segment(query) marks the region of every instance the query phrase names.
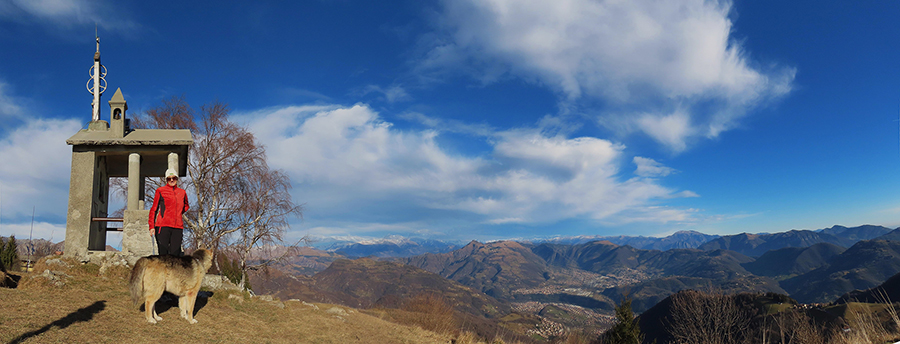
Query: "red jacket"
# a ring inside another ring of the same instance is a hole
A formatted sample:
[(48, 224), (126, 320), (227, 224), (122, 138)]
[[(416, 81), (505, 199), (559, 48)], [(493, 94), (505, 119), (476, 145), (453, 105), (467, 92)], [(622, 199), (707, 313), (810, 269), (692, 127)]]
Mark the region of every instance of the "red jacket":
[(158, 188), (155, 193), (153, 205), (150, 210), (149, 223), (149, 227), (152, 231), (156, 227), (162, 227), (183, 228), (183, 223), (182, 214), (189, 209), (188, 199), (185, 190), (175, 187), (165, 185)]

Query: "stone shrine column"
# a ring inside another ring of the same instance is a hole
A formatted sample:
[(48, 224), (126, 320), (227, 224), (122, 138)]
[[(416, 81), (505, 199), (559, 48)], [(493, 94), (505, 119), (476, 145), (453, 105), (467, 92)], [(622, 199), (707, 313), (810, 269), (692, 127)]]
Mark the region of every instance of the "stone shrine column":
[(144, 176), (141, 170), (141, 162), (142, 158), (139, 153), (130, 153), (128, 157), (128, 175), (127, 206), (124, 213), (123, 226), (122, 252), (138, 257), (144, 256), (148, 256), (155, 253), (155, 243), (153, 239), (153, 233), (148, 228), (149, 210), (144, 210)]
[(130, 153), (128, 159), (128, 178), (127, 201), (127, 210), (143, 210), (139, 208), (139, 204), (142, 186), (141, 180), (142, 178), (140, 168), (141, 156), (137, 153)]
[(173, 152), (172, 152), (168, 154), (168, 169), (172, 169), (176, 171), (176, 174), (180, 174), (179, 163), (179, 157), (177, 153)]

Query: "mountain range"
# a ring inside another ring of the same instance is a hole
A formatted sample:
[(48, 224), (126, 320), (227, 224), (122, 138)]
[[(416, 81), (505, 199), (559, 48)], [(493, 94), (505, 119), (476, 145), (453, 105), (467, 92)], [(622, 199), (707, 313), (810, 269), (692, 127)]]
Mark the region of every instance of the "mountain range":
[(536, 244), (546, 243), (576, 245), (596, 241), (607, 241), (614, 244), (623, 246), (626, 245), (640, 249), (667, 250), (681, 248), (696, 248), (703, 244), (721, 236), (701, 233), (696, 231), (679, 231), (671, 235), (664, 237), (624, 236), (583, 236), (561, 237), (537, 240), (531, 240), (530, 242)]
[[(544, 244), (578, 245), (598, 241), (605, 241), (620, 246), (630, 246), (637, 249), (666, 251), (673, 249), (697, 248), (704, 250), (727, 249), (753, 257), (758, 257), (770, 250), (788, 247), (807, 247), (817, 243), (824, 242), (847, 248), (859, 241), (874, 239), (883, 235), (893, 236), (882, 239), (900, 240), (900, 231), (881, 226), (869, 225), (850, 227), (836, 225), (829, 228), (814, 230), (794, 230), (778, 233), (746, 233), (722, 236), (702, 233), (695, 231), (680, 231), (664, 237), (628, 236), (575, 236), (520, 240), (512, 239), (505, 241), (515, 241), (529, 247)], [(352, 258), (361, 257), (398, 257), (405, 258), (430, 253), (447, 253), (464, 246), (465, 242), (440, 240), (392, 235), (379, 239), (348, 237), (330, 237), (316, 238), (311, 245), (315, 248)]]
[[(458, 313), (484, 320), (467, 320), (506, 328), (536, 326), (552, 315), (560, 323), (600, 325), (610, 321), (606, 315), (628, 294), (637, 313), (646, 311), (677, 292), (687, 289), (786, 294), (802, 303), (829, 302), (856, 289), (874, 288), (900, 271), (900, 241), (882, 240), (896, 234), (897, 230), (876, 226), (845, 227), (835, 226), (817, 231), (795, 230), (781, 233), (741, 234), (713, 238), (702, 245), (695, 241), (678, 243), (670, 237), (666, 245), (695, 245), (699, 248), (642, 249), (605, 240), (580, 243), (502, 241), (483, 243), (474, 241), (447, 252), (432, 252), (405, 257), (379, 258), (378, 254), (368, 255), (373, 258), (347, 260), (341, 250), (319, 251), (316, 257), (303, 257), (320, 267), (331, 261), (329, 266), (310, 276), (296, 276), (296, 269), (291, 273), (270, 276), (268, 281), (253, 281), (255, 287), (278, 291), (280, 297), (339, 303), (351, 306), (396, 308), (423, 292), (446, 295)], [(698, 238), (693, 233), (683, 232), (681, 239)], [(515, 318), (520, 322), (516, 325), (503, 321)], [(661, 240), (647, 245), (659, 245)]]

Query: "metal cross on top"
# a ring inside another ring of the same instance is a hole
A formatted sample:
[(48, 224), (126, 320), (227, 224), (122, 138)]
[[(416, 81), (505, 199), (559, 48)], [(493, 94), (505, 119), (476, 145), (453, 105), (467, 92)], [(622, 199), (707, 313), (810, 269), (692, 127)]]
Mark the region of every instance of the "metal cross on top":
[(89, 92), (93, 95), (92, 110), (92, 121), (98, 121), (100, 118), (100, 97), (105, 90), (107, 86), (105, 78), (107, 71), (105, 66), (101, 65), (100, 60), (100, 51), (99, 53), (100, 40), (95, 28), (96, 49), (93, 66), (89, 70), (89, 75), (91, 76), (86, 85)]

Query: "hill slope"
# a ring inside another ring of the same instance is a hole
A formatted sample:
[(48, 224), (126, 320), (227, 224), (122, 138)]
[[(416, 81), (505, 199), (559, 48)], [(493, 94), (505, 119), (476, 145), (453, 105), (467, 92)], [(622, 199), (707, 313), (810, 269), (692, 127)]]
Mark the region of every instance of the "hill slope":
[(450, 253), (436, 254), (427, 254), (408, 258), (402, 261), (406, 264), (424, 269), (478, 290), (496, 298), (507, 299), (511, 297), (510, 291), (519, 288), (536, 286), (549, 279), (550, 268), (545, 261), (520, 244), (512, 241), (506, 241), (483, 244), (473, 241), (463, 247)]
[(819, 232), (832, 235), (837, 237), (849, 240), (853, 243), (864, 240), (871, 240), (892, 231), (892, 229), (883, 226), (871, 225), (863, 225), (855, 227), (847, 227), (836, 225), (830, 228), (823, 229)]
[(403, 301), (419, 294), (432, 294), (441, 295), (449, 300), (459, 310), (465, 313), (493, 317), (509, 313), (509, 307), (488, 296), (433, 273), (411, 266), (390, 262), (368, 259), (336, 260), (329, 268), (313, 277), (315, 288), (345, 295), (342, 304), (355, 305), (359, 308), (369, 308), (377, 305), (397, 309)]
[(722, 250), (703, 251), (696, 249), (674, 249), (665, 251), (636, 249), (630, 246), (619, 246), (606, 241), (598, 241), (577, 245), (542, 244), (531, 249), (535, 254), (544, 259), (550, 265), (567, 268), (576, 268), (602, 274), (619, 273), (626, 270), (639, 271), (648, 277), (669, 276), (677, 275), (683, 276), (724, 279), (750, 275), (740, 264), (754, 260), (737, 252)]
[(880, 303), (892, 303), (900, 300), (900, 273), (898, 273), (876, 287), (864, 290), (855, 290), (841, 296), (841, 297), (834, 301), (834, 303), (839, 304), (853, 302)]
[(768, 251), (789, 247), (807, 247), (815, 244), (824, 242), (844, 247), (848, 247), (852, 245), (854, 241), (847, 239), (840, 238), (830, 234), (806, 230), (790, 230), (792, 231), (768, 234), (753, 234), (745, 233), (734, 235), (724, 236), (710, 241), (700, 246), (699, 249), (706, 250), (725, 249), (734, 251), (757, 258)]
[(123, 267), (110, 268), (100, 275), (98, 265), (83, 265), (73, 262), (67, 267), (63, 265), (48, 266), (42, 262), (37, 265), (36, 272), (52, 268), (54, 282), (40, 274), (24, 273), (18, 289), (0, 288), (0, 343), (150, 343), (169, 342), (208, 343), (212, 342), (239, 343), (448, 343), (451, 338), (414, 327), (399, 325), (350, 309), (319, 303), (316, 308), (297, 302), (264, 301), (260, 298), (248, 298), (230, 292), (216, 291), (208, 298), (199, 297), (195, 311), (198, 323), (192, 325), (179, 317), (177, 305), (167, 304), (158, 308), (162, 321), (156, 325), (147, 323), (142, 314), (133, 306), (125, 283), (129, 270)]
[(874, 239), (877, 240), (889, 240), (900, 241), (900, 228), (898, 228), (894, 230), (884, 234), (883, 235), (876, 238)]
[(827, 264), (832, 258), (844, 252), (845, 248), (835, 245), (827, 243), (820, 243), (807, 247), (791, 247), (768, 251), (754, 261), (742, 265), (752, 273), (761, 276), (780, 276), (802, 274), (813, 270)]
[(839, 255), (832, 258), (827, 265), (801, 275), (782, 281), (781, 286), (796, 300), (804, 303), (819, 302), (829, 302), (841, 295), (857, 289), (863, 290), (877, 286), (890, 277), (900, 272), (900, 241), (868, 240), (857, 243)]

